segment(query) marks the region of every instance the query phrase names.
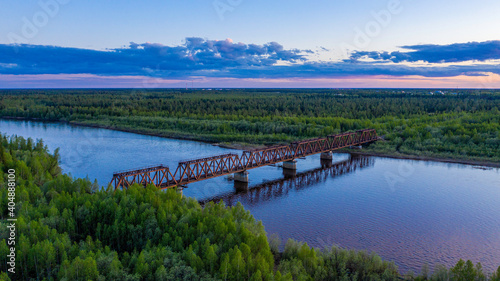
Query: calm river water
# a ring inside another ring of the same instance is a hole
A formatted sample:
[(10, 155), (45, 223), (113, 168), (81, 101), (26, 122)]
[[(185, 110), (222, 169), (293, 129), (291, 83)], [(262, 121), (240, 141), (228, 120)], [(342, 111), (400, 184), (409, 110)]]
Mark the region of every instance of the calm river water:
[[(298, 160), (296, 177), (285, 176), (280, 166), (269, 166), (250, 170), (250, 187), (248, 191), (235, 191), (234, 183), (226, 176), (192, 184), (183, 191), (185, 195), (197, 198), (202, 203), (212, 200), (224, 200), (229, 206), (241, 202), (257, 219), (262, 221), (268, 233), (277, 233), (284, 242), (289, 238), (307, 242), (311, 246), (322, 247), (334, 244), (347, 248), (374, 251), (387, 260), (393, 260), (403, 273), (411, 269), (417, 273), (425, 263), (432, 265), (439, 263), (452, 267), (460, 258), (480, 262), (489, 273), (500, 265), (500, 169), (425, 161), (404, 160), (375, 157), (362, 157), (345, 154), (334, 154), (333, 165), (322, 166), (318, 155)], [(51, 151), (59, 146), (63, 171), (75, 177), (88, 177), (92, 180), (97, 179), (100, 185), (107, 185), (115, 171), (165, 163), (175, 170), (179, 161), (238, 151), (225, 149), (208, 144), (191, 141), (168, 139), (102, 129), (70, 126), (66, 124), (5, 120), (0, 120), (0, 132), (9, 135), (14, 134), (35, 139), (42, 138)]]

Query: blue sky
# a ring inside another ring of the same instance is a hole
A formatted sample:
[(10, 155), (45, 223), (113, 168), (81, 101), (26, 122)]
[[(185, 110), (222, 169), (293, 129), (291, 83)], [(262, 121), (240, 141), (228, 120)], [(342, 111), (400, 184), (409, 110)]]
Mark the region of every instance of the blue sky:
[(188, 82), (199, 87), (403, 87), (500, 87), (500, 16), (500, 1), (461, 1), (396, 0), (320, 1), (200, 0), (124, 1), (29, 0), (23, 1), (1, 1), (0, 34), (0, 88), (37, 87), (182, 87)]

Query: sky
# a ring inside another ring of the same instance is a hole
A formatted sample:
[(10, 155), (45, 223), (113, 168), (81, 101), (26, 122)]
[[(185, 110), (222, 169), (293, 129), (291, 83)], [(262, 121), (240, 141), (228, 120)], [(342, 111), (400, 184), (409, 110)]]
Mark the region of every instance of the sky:
[(242, 88), (247, 87), (288, 88), (500, 88), (500, 2), (496, 0), (471, 1), (459, 0), (353, 0), (349, 1), (329, 0), (306, 1), (302, 0), (170, 0), (128, 1), (26, 0), (22, 1), (0, 0), (0, 88), (192, 88)]

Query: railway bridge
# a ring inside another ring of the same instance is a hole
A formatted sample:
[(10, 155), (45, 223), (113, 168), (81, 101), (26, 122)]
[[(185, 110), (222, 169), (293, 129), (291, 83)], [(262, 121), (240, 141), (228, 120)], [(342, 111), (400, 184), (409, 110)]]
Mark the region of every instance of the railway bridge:
[(182, 187), (192, 183), (224, 175), (234, 174), (234, 183), (249, 183), (249, 177), (248, 170), (278, 163), (283, 163), (283, 170), (296, 171), (297, 159), (320, 153), (322, 161), (332, 160), (332, 151), (347, 147), (358, 146), (379, 140), (375, 129), (367, 129), (352, 132), (330, 135), (326, 137), (297, 141), (287, 145), (281, 145), (245, 151), (240, 155), (232, 153), (187, 161), (180, 162), (175, 171), (170, 170), (168, 166), (161, 165), (132, 170), (123, 171), (114, 173), (110, 183), (115, 189), (128, 187), (137, 183), (145, 186), (151, 184), (161, 189), (176, 187)]

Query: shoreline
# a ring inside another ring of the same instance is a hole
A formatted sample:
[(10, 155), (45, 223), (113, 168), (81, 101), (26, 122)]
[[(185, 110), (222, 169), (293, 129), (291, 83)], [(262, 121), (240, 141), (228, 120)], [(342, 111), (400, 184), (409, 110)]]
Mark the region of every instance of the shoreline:
[[(146, 132), (139, 129), (127, 129), (117, 128), (109, 126), (96, 124), (90, 124), (78, 122), (64, 121), (57, 121), (45, 120), (37, 118), (13, 117), (0, 117), (0, 119), (9, 120), (17, 120), (32, 121), (52, 123), (63, 123), (68, 125), (111, 130), (158, 137), (165, 138), (200, 142), (227, 149), (248, 150), (263, 148), (267, 145), (259, 144), (237, 143), (218, 142), (191, 136), (172, 134), (167, 134)], [(371, 151), (362, 151), (350, 149), (342, 149), (333, 153), (348, 153), (356, 155), (372, 156), (397, 159), (416, 160), (425, 161), (431, 161), (454, 164), (460, 164), (476, 166), (484, 166), (494, 168), (500, 168), (500, 163), (492, 162), (481, 160), (458, 159), (452, 158), (442, 158), (434, 156), (422, 156), (383, 152)]]

